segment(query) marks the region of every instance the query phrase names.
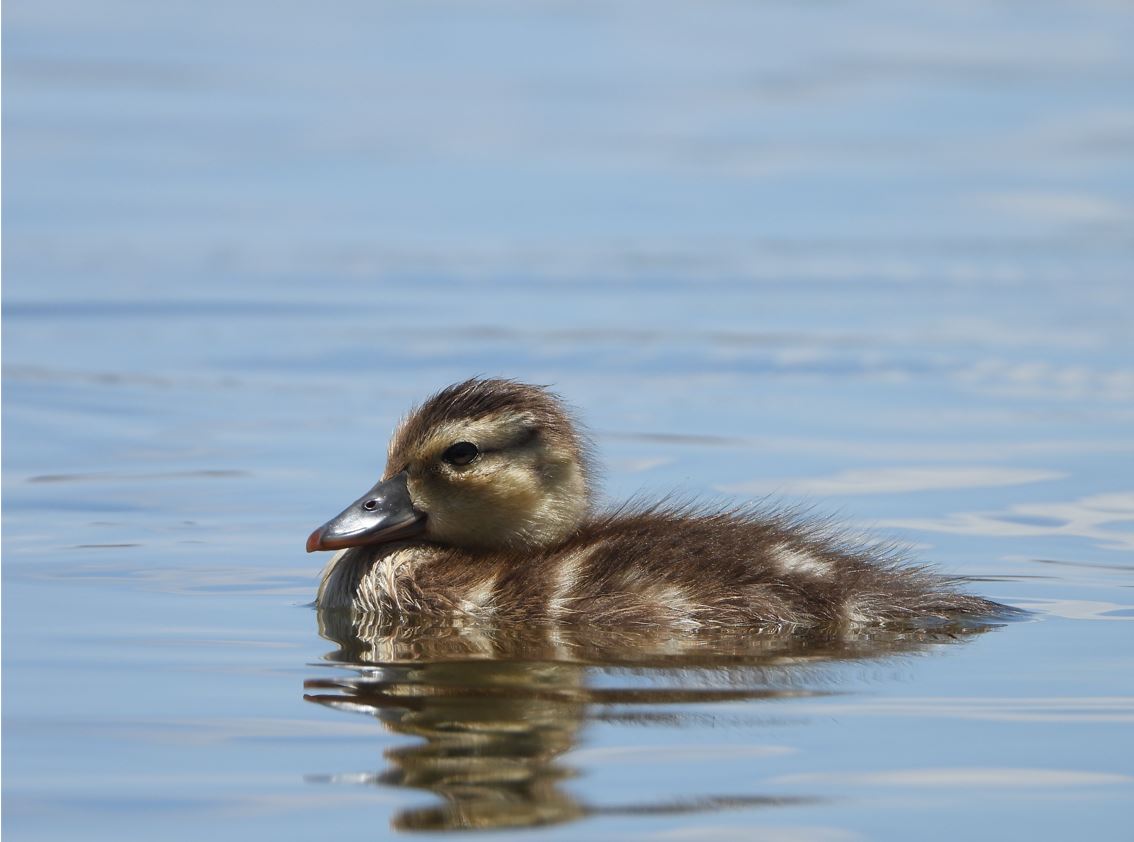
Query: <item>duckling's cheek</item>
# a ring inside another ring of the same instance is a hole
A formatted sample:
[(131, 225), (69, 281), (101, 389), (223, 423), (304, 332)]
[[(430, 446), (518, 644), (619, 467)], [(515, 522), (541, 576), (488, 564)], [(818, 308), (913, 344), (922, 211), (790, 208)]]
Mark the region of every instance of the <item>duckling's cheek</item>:
[(471, 475), (466, 478), (465, 484), (470, 494), (486, 502), (491, 500), (496, 507), (512, 508), (519, 507), (527, 508), (541, 495), (542, 489), (535, 474), (527, 470), (505, 468)]
[(479, 547), (503, 546), (515, 543), (515, 532), (527, 532), (532, 512), (540, 508), (541, 490), (537, 480), (521, 472), (499, 471), (467, 471), (456, 477), (434, 477), (411, 488), (415, 504), (428, 513), (427, 536), (431, 540), (456, 546)]
[(505, 470), (466, 475), (462, 479), (459, 495), (461, 508), (480, 518), (499, 522), (524, 517), (537, 505), (541, 490), (536, 479), (525, 472)]

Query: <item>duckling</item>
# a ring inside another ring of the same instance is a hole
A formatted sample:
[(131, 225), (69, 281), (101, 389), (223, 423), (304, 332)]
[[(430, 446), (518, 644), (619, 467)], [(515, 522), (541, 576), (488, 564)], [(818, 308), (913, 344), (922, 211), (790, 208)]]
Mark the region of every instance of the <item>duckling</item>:
[(339, 550), (323, 572), (316, 603), (320, 609), (346, 608), (384, 618), (443, 617), (508, 622), (569, 622), (603, 626), (696, 629), (748, 627), (771, 630), (897, 624), (1001, 613), (1011, 609), (955, 589), (957, 582), (907, 562), (897, 553), (857, 544), (793, 515), (741, 507), (717, 510), (694, 506), (628, 504), (604, 513), (594, 510), (592, 450), (560, 398), (546, 389), (506, 379), (473, 378), (441, 390), (405, 417), (391, 436), (384, 477), (364, 495), (308, 537), (307, 551)]

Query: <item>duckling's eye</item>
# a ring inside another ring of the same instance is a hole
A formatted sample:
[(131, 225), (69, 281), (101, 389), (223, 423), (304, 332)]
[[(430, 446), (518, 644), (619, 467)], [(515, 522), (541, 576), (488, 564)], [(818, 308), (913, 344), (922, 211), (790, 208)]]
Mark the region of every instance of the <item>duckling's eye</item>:
[(459, 442), (447, 448), (442, 455), (442, 459), (447, 463), (460, 466), (467, 465), (477, 458), (480, 452), (476, 445), (470, 442)]

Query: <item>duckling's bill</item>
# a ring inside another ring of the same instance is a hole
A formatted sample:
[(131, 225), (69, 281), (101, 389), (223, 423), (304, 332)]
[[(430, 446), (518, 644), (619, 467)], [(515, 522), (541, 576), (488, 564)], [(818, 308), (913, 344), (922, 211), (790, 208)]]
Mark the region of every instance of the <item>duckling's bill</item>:
[(425, 514), (414, 509), (408, 487), (408, 475), (404, 471), (377, 484), (338, 515), (311, 533), (306, 544), (306, 551), (333, 550), (399, 540), (420, 534), (425, 529)]

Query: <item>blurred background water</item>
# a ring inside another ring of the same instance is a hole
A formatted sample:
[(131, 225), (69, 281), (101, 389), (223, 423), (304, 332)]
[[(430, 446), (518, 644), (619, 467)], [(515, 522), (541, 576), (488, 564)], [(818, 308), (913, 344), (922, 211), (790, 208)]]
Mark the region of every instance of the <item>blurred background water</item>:
[[(3, 831), (13, 839), (386, 837), (412, 829), (525, 826), (530, 836), (657, 839), (1131, 838), (1134, 757), (1134, 530), (1134, 8), (1123, 2), (706, 2), (237, 3), (14, 0), (3, 9), (3, 628)], [(680, 490), (709, 497), (797, 501), (904, 542), (949, 572), (980, 578), (975, 590), (1035, 612), (1030, 621), (955, 640), (883, 639), (802, 650), (747, 639), (677, 654), (662, 641), (420, 637), (344, 640), (309, 608), (321, 559), (303, 554), (305, 535), (373, 482), (397, 416), (437, 387), (481, 372), (552, 384), (579, 409), (597, 439), (610, 499)]]

